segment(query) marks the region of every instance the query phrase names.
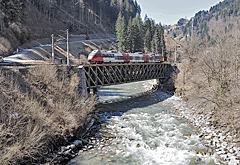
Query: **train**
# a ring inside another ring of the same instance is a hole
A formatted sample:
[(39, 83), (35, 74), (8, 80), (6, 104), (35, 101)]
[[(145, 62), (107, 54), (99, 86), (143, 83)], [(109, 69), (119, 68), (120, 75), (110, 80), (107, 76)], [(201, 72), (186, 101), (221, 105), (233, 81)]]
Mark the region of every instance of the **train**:
[(164, 60), (164, 58), (162, 54), (152, 54), (134, 53), (121, 53), (113, 51), (106, 51), (98, 50), (94, 50), (89, 54), (88, 58), (88, 62), (91, 64), (111, 63), (127, 63), (131, 62), (136, 63), (140, 63), (157, 62), (163, 62)]

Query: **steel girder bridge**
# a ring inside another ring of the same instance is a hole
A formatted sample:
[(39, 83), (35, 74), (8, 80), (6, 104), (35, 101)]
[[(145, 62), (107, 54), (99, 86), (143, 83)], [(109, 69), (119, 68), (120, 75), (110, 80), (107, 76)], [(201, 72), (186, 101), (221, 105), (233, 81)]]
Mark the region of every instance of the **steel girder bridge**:
[(91, 89), (98, 88), (102, 86), (106, 86), (132, 82), (148, 80), (153, 79), (165, 79), (167, 75), (167, 71), (170, 66), (170, 64), (164, 63), (128, 63), (124, 64), (101, 64), (89, 65), (85, 65), (81, 67), (84, 74), (87, 89)]

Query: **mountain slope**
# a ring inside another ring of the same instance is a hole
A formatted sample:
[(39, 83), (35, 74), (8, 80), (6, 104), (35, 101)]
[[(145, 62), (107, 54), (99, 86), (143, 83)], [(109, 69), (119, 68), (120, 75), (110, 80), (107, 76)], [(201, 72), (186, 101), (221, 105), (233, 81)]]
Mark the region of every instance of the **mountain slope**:
[[(190, 41), (192, 37), (192, 36), (201, 38), (202, 39), (207, 39), (205, 40), (210, 41), (213, 39), (217, 36), (221, 34), (231, 33), (232, 30), (238, 28), (240, 24), (240, 1), (238, 0), (226, 0), (222, 2), (220, 2), (216, 5), (211, 7), (208, 11), (200, 11), (192, 18), (185, 24), (179, 24), (175, 25), (170, 28), (169, 27), (165, 29), (167, 33), (178, 40), (186, 41)], [(192, 34), (193, 31), (193, 36)]]
[(64, 35), (68, 28), (71, 34), (94, 34), (106, 32), (109, 33), (115, 33), (115, 24), (117, 17), (119, 11), (124, 11), (126, 19), (134, 16), (141, 11), (140, 7), (134, 0), (71, 0), (67, 1), (59, 0), (10, 0), (8, 1), (0, 1), (0, 14), (1, 18), (0, 25), (0, 55), (7, 55), (13, 52), (19, 46), (30, 41), (51, 36), (51, 34), (60, 35)]

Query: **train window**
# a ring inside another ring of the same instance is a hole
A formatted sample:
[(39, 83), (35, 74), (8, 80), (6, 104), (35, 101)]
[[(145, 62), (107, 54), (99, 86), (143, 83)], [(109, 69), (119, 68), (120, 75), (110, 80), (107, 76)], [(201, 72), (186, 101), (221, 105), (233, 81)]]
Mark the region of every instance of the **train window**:
[(93, 57), (95, 58), (102, 57), (102, 54), (97, 54)]
[(133, 60), (133, 56), (127, 56), (127, 60)]
[(110, 58), (114, 57), (114, 54), (102, 54), (102, 57), (106, 57)]
[(135, 57), (135, 60), (140, 60), (140, 57)]
[(160, 56), (156, 56), (156, 59), (162, 59), (164, 57)]
[(122, 56), (117, 56), (117, 58), (115, 59), (120, 60), (126, 60), (126, 57)]

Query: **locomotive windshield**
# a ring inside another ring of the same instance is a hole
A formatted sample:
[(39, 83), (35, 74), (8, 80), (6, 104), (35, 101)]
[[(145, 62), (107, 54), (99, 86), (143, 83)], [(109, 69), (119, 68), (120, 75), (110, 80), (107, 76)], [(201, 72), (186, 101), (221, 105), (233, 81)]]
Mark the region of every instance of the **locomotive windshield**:
[(94, 58), (93, 57), (98, 51), (99, 50), (95, 50), (93, 51), (89, 54), (88, 59)]

